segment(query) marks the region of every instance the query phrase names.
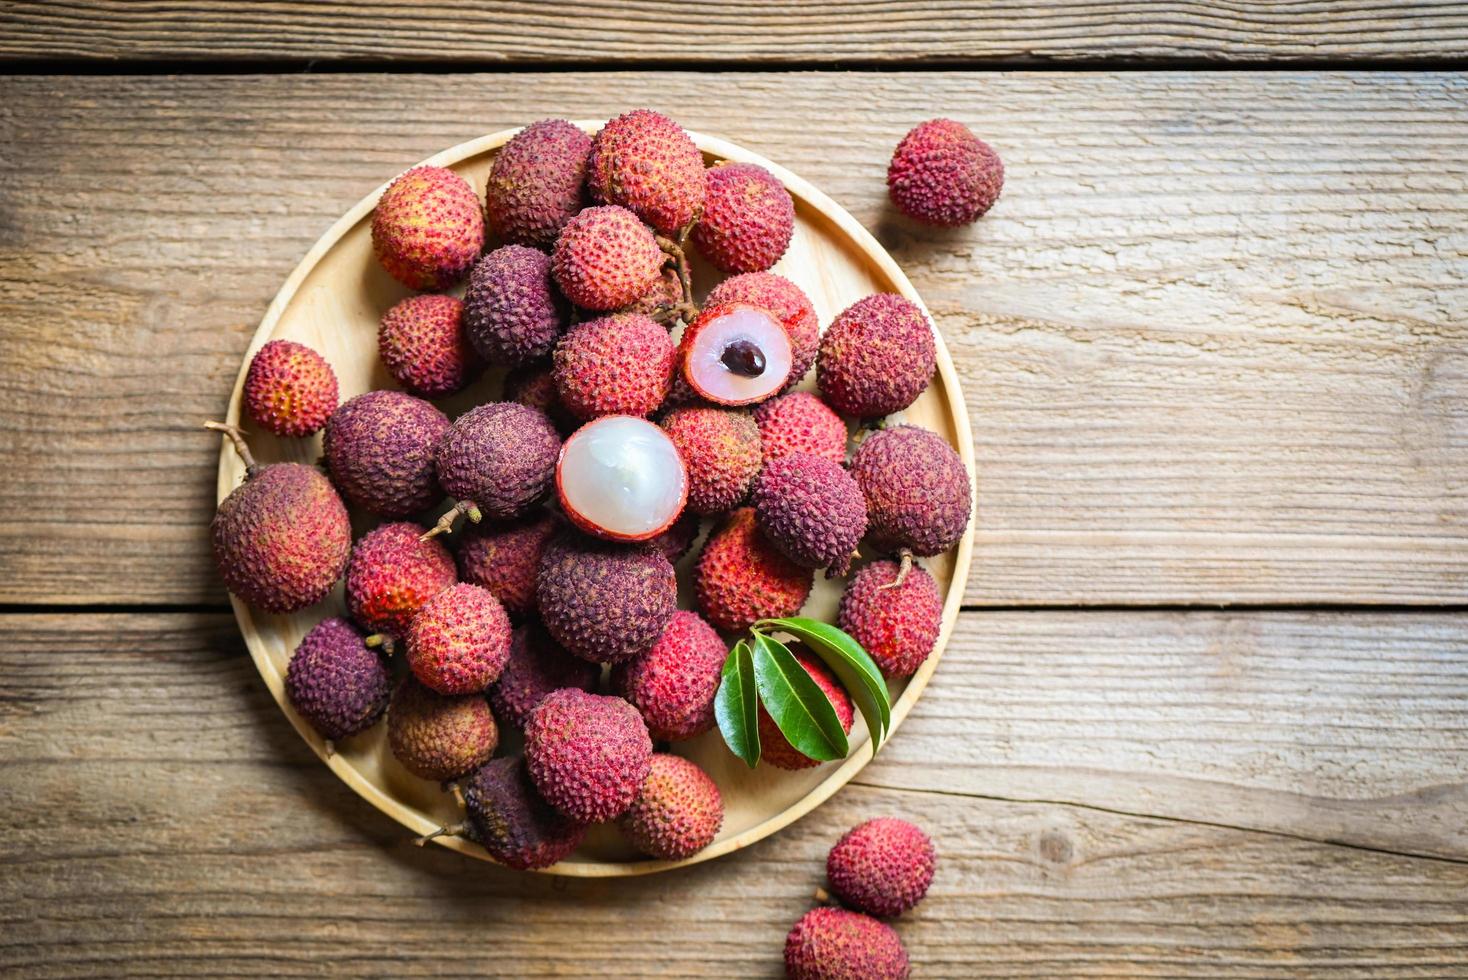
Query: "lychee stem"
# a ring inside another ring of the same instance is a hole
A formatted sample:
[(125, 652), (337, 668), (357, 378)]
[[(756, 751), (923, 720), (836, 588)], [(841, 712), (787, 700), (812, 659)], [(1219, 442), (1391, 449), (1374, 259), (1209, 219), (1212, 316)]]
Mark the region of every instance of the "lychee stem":
[(245, 465), (246, 479), (253, 477), (259, 468), (249, 449), (243, 432), (239, 427), (220, 422), (206, 421), (204, 427), (212, 431), (220, 432), (230, 439), (237, 453)]
[(448, 789), (460, 809), (467, 809), (467, 803), (462, 790), (457, 782), (448, 783)]
[(904, 582), (913, 567), (913, 554), (910, 549), (904, 548), (899, 551), (900, 562), (898, 573), (892, 582), (879, 586), (877, 591), (900, 587)]
[(414, 839), (413, 843), (421, 848), (431, 841), (440, 837), (449, 836), (461, 836), (466, 828), (465, 824), (460, 823), (454, 825), (441, 827), (430, 833)]
[(683, 305), (691, 311), (693, 316), (697, 315), (698, 309), (693, 300), (690, 269), (685, 248), (687, 238), (693, 226), (693, 221), (681, 229), (676, 242), (663, 236), (657, 236), (658, 245), (665, 253), (674, 259), (683, 294)]
[(459, 515), (463, 514), (472, 522), (476, 524), (482, 522), (482, 513), (473, 501), (456, 501), (451, 509), (444, 513), (431, 529), (420, 536), (420, 541), (427, 541), (441, 534), (451, 531)]
[(396, 647), (396, 642), (395, 638), (388, 634), (382, 633), (375, 633), (368, 636), (364, 639), (364, 644), (370, 648), (376, 648), (380, 647), (388, 656), (394, 655)]
[(835, 904), (833, 897), (823, 888), (817, 887), (814, 893), (814, 898), (816, 902), (824, 905)]
[(326, 739), (324, 742), (324, 756), (328, 759), (332, 758), (336, 753), (334, 741), (331, 739)]

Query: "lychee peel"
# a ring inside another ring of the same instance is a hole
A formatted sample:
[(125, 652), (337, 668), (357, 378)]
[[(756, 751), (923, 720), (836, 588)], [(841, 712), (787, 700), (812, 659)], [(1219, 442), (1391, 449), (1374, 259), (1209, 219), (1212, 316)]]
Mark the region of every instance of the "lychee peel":
[(344, 403), (328, 420), (323, 437), (323, 452), (333, 481), (350, 502), (384, 518), (402, 518), (421, 512), (443, 499), (434, 471), (434, 449), (451, 426), (446, 415), (428, 402), (401, 392), (377, 389), (357, 396)]
[(490, 702), (500, 722), (522, 730), (532, 710), (552, 691), (570, 687), (589, 692), (594, 690), (602, 672), (598, 665), (571, 655), (562, 648), (537, 624), (528, 624), (515, 630), (512, 636), (509, 657), (499, 678), (489, 692)]
[(354, 620), (370, 631), (396, 639), (406, 638), (413, 618), (427, 601), (456, 582), (456, 571), (452, 557), (438, 540), (420, 540), (426, 529), (416, 523), (398, 522), (381, 525), (360, 538), (352, 549), (346, 573), (346, 597), (348, 608)]
[(386, 707), (390, 691), (390, 675), (378, 654), (364, 644), (364, 635), (343, 617), (331, 617), (321, 621), (309, 631), (295, 650), (286, 672), (285, 689), (292, 706), (324, 739), (340, 739), (364, 730), (377, 721)]
[(689, 479), (688, 506), (694, 513), (707, 515), (722, 513), (743, 503), (762, 465), (763, 455), (759, 429), (749, 413), (710, 407), (691, 406), (674, 409), (664, 417), (661, 426), (677, 448), (687, 467)]
[(616, 545), (569, 534), (551, 541), (545, 548), (537, 585), (537, 601), (543, 622), (553, 638), (578, 657), (600, 663), (618, 663), (647, 652), (663, 632), (677, 607), (677, 585), (672, 567), (662, 553), (647, 545)]
[(943, 600), (936, 583), (926, 570), (913, 563), (903, 577), (898, 562), (883, 560), (872, 562), (860, 569), (847, 586), (839, 605), (838, 625), (866, 650), (883, 674), (889, 678), (910, 677), (925, 662), (935, 646), (941, 627)]
[(643, 314), (615, 314), (577, 324), (560, 341), (554, 352), (554, 376), (560, 400), (572, 414), (584, 420), (612, 414), (647, 416), (657, 409), (665, 400), (674, 368), (675, 347), (665, 328)]
[(585, 206), (584, 185), (592, 138), (567, 120), (547, 119), (530, 124), (510, 139), (497, 153), (485, 186), (486, 214), (490, 228), (501, 241), (549, 251), (565, 223)]
[(514, 522), (489, 522), (470, 526), (459, 537), (455, 560), (462, 580), (485, 588), (497, 598), (512, 617), (523, 617), (535, 612), (536, 581), (544, 545), (562, 525), (552, 514), (542, 512)]
[[(762, 704), (758, 714), (758, 732), (761, 750), (761, 760), (783, 770), (797, 770), (818, 766), (819, 762), (803, 754), (791, 745)], [(854, 711), (850, 697), (826, 666), (801, 645), (791, 645), (791, 652), (831, 702), (843, 730), (849, 735), (854, 721)]]
[(687, 133), (667, 116), (648, 109), (638, 109), (610, 120), (594, 138), (588, 165), (588, 185), (597, 201), (624, 206), (665, 235), (673, 235), (694, 219), (705, 205), (707, 182), (702, 155)]
[(665, 860), (682, 860), (703, 849), (714, 840), (722, 826), (724, 811), (721, 795), (715, 782), (692, 761), (675, 755), (658, 753), (652, 756), (649, 773), (635, 801), (619, 820), (619, 826), (627, 840), (638, 850), (652, 857)]
[(753, 415), (760, 434), (764, 461), (768, 463), (773, 460), (797, 452), (820, 457), (838, 465), (844, 464), (846, 457), (847, 429), (840, 417), (815, 395), (809, 392), (798, 391), (785, 394), (759, 405)]
[(878, 917), (896, 917), (915, 907), (926, 895), (934, 876), (936, 855), (932, 842), (922, 830), (908, 821), (889, 817), (869, 820), (849, 830), (830, 851), (827, 862), (827, 876), (833, 893), (845, 904), (856, 910)]
[(953, 227), (973, 222), (987, 212), (999, 197), (1003, 185), (1004, 169), (998, 154), (962, 124), (950, 119), (935, 119), (920, 124), (912, 129), (897, 146), (888, 169), (889, 196), (900, 211), (917, 220), (933, 225)]
[(906, 980), (910, 975), (909, 958), (896, 932), (889, 926), (866, 915), (838, 908), (820, 907), (807, 912), (788, 933), (784, 952), (787, 977), (791, 980)]
[(768, 462), (755, 483), (752, 497), (759, 523), (767, 538), (795, 563), (812, 568), (827, 568), (844, 575), (867, 528), (867, 507), (860, 486), (842, 466), (827, 459), (803, 453), (792, 453)]
[(459, 280), (482, 251), (485, 237), (483, 213), (476, 193), (467, 181), (449, 169), (423, 165), (403, 173), (386, 188), (373, 211), (370, 234), (378, 259), (390, 275), (413, 290), (434, 291), (445, 289)]
[(545, 803), (536, 790), (523, 759), (517, 757), (490, 760), (458, 783), (464, 797), (470, 837), (480, 843), (492, 858), (516, 870), (529, 870), (550, 867), (570, 855), (583, 840), (587, 829), (585, 824), (568, 818)]
[(714, 725), (714, 697), (720, 682), (726, 647), (721, 637), (704, 619), (694, 612), (681, 610), (675, 613), (659, 638), (647, 652), (629, 662), (617, 665), (612, 672), (612, 688), (641, 712), (653, 739), (660, 742), (689, 739), (712, 729)]
[(549, 418), (535, 409), (511, 401), (479, 405), (458, 418), (440, 442), (436, 452), (436, 471), (441, 488), (462, 505), (470, 503), (489, 519), (508, 520), (523, 515), (550, 491), (561, 440)]
[(590, 207), (569, 220), (563, 228), (554, 248), (552, 266), (554, 280), (563, 295), (577, 306), (596, 311), (612, 311), (634, 303), (652, 288), (664, 262), (664, 254), (651, 230), (627, 209), (614, 206)]
[(817, 380), (823, 399), (837, 412), (864, 420), (882, 417), (909, 407), (927, 387), (935, 370), (936, 350), (932, 327), (923, 311), (909, 300), (894, 294), (874, 294), (854, 303), (834, 319), (822, 337), (817, 360)]
[(536, 249), (512, 243), (488, 253), (475, 264), (470, 274), (463, 303), (464, 332), (476, 351), (490, 364), (512, 368), (526, 367), (547, 358), (563, 331), (567, 310), (552, 281), (550, 257)]
[(477, 768), (489, 760), (498, 744), (498, 731), (487, 701), (479, 694), (447, 696), (438, 694), (410, 676), (402, 678), (388, 705), (388, 742), (392, 753), (409, 772), (424, 779), (442, 781), (455, 778)]
[(936, 433), (906, 424), (876, 432), (864, 440), (852, 458), (851, 471), (867, 501), (869, 516), (869, 539), (880, 549), (891, 552), (906, 549), (919, 556), (938, 555), (957, 544), (969, 524), (973, 495), (968, 474), (957, 451)]
[(720, 163), (707, 171), (708, 189), (704, 212), (692, 232), (693, 241), (703, 255), (719, 270), (726, 273), (747, 273), (765, 271), (775, 264), (788, 248), (794, 229), (794, 207), (792, 198), (783, 185), (766, 168), (750, 163)]
[(445, 589), (427, 601), (411, 622), (407, 638), (407, 661), (415, 677), (437, 693), (451, 695), (481, 692), (498, 679), (509, 656), (511, 627), (508, 616), (500, 602), (487, 590), (473, 584), (459, 583)]
[(267, 430), (279, 436), (305, 437), (319, 430), (338, 405), (339, 392), (337, 379), (330, 365), (319, 353), (307, 346), (287, 340), (272, 340), (261, 347), (252, 359), (247, 372), (242, 395), (243, 407), (250, 418)]
[(719, 283), (709, 294), (705, 305), (712, 306), (734, 303), (744, 303), (768, 310), (785, 328), (792, 346), (792, 367), (783, 391), (791, 390), (804, 378), (816, 360), (820, 339), (819, 323), (812, 302), (800, 287), (785, 277), (769, 272), (753, 272), (733, 276)]
[(390, 375), (409, 392), (428, 398), (440, 397), (459, 390), (469, 383), (480, 368), (480, 359), (465, 337), (461, 321), (462, 303), (455, 297), (444, 295), (419, 295), (406, 298), (389, 309), (380, 322), (378, 337), (379, 354)]
[(813, 583), (813, 572), (792, 562), (762, 535), (757, 526), (754, 509), (747, 507), (733, 512), (720, 529), (710, 535), (698, 560), (695, 575), (696, 595), (700, 611), (716, 627), (727, 632), (742, 632), (759, 619), (796, 615), (806, 601)]
[(558, 811), (576, 820), (588, 823), (607, 821), (620, 816), (633, 802), (649, 774), (653, 743), (637, 710), (620, 698), (596, 695), (567, 688), (547, 695), (531, 713), (525, 729), (525, 755), (530, 775), (542, 797)]

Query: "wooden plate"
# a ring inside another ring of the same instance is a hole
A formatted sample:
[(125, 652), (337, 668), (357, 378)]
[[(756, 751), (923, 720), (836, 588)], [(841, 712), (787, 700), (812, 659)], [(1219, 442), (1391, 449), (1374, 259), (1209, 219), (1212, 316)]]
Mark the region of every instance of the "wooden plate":
[[(239, 425), (244, 372), (256, 350), (270, 339), (287, 338), (311, 346), (328, 358), (340, 380), (342, 400), (371, 389), (395, 387), (377, 359), (376, 332), (380, 315), (409, 292), (382, 271), (370, 248), (370, 214), (386, 183), (356, 204), (312, 247), (273, 300), (245, 356), (229, 407), (228, 420)], [(594, 827), (580, 850), (548, 872), (576, 876), (619, 876), (644, 874), (718, 857), (760, 840), (809, 812), (849, 780), (870, 760), (870, 739), (858, 713), (848, 759), (799, 772), (785, 772), (764, 764), (751, 772), (726, 749), (717, 731), (674, 747), (705, 768), (721, 787), (727, 813), (717, 841), (684, 862), (639, 859), (610, 826)], [(237, 620), (260, 673), (295, 728), (342, 780), (417, 836), (461, 819), (453, 800), (434, 784), (407, 774), (387, 749), (384, 724), (337, 744), (329, 757), (323, 740), (291, 709), (282, 684), (287, 664), (300, 639), (318, 620), (344, 610), (340, 584), (332, 598), (292, 616), (265, 615), (233, 599)], [(809, 294), (823, 325), (852, 302), (875, 291), (897, 292), (922, 304), (911, 284), (878, 242), (846, 212), (816, 188), (785, 169), (729, 142), (693, 133), (708, 162), (720, 159), (758, 163), (780, 178), (795, 199), (797, 221), (792, 245), (775, 270), (795, 281)], [(946, 595), (941, 635), (935, 652), (913, 678), (893, 685), (892, 730), (896, 731), (931, 677), (953, 627), (964, 590), (973, 539), (973, 524), (953, 552), (925, 562)], [(938, 337), (936, 380), (903, 417), (942, 435), (957, 448), (973, 480), (972, 444), (964, 404), (950, 356)], [(517, 131), (507, 130), (447, 149), (423, 163), (452, 168), (482, 191), (494, 153)], [(320, 441), (280, 439), (246, 425), (252, 448), (261, 463), (285, 460), (312, 462), (320, 457)], [(498, 373), (439, 403), (452, 415), (497, 396)], [(819, 577), (805, 614), (833, 621), (841, 582), (826, 582)], [(244, 467), (227, 444), (221, 452), (217, 495), (221, 500), (240, 483)], [(438, 844), (489, 861), (480, 846), (457, 838), (440, 838)], [(694, 277), (705, 293), (719, 277), (695, 259)], [(680, 595), (689, 596), (686, 558), (680, 571)], [(361, 534), (373, 521), (357, 518), (353, 530)], [(579, 124), (594, 133), (599, 122)]]

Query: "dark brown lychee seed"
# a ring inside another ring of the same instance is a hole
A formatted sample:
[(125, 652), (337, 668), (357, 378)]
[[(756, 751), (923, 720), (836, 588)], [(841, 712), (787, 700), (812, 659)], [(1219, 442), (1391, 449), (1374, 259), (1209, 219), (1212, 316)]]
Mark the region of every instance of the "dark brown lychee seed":
[(752, 378), (760, 376), (763, 372), (766, 364), (764, 353), (758, 346), (748, 339), (741, 339), (729, 345), (724, 351), (721, 362), (733, 372), (742, 376)]

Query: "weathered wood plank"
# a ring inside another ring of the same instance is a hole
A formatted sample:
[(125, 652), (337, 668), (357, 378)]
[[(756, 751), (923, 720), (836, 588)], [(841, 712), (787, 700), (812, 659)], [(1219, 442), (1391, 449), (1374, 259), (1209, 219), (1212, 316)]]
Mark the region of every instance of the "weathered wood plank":
[(1369, 58), (1383, 60), (1462, 57), (1468, 50), (1468, 9), (1460, 3), (1365, 0), (1298, 0), (1285, 4), (1240, 0), (1217, 4), (1060, 0), (1015, 6), (949, 0), (899, 3), (807, 2), (777, 4), (728, 1), (700, 4), (696, 13), (669, 0), (637, 0), (617, 3), (439, 2), (430, 6), (396, 3), (277, 3), (255, 7), (208, 0), (130, 4), (120, 0), (79, 0), (63, 3), (33, 1), (0, 4), (0, 56), (27, 61), (72, 59), (111, 63), (153, 59), (215, 63), (235, 61), (480, 63), (513, 65), (659, 62), (743, 65), (765, 62), (825, 65), (926, 63), (961, 60), (1035, 63), (1100, 60), (1142, 62), (1181, 58), (1233, 62)]
[[(673, 74), (3, 79), (0, 83), (0, 381), (8, 409), (0, 418), (0, 602), (215, 602), (222, 596), (203, 545), (218, 441), (195, 426), (223, 408), (243, 347), (279, 282), (333, 219), (386, 176), (448, 144), (551, 113), (593, 118), (642, 102), (674, 107), (686, 125), (741, 141), (812, 179), (880, 235), (932, 306), (964, 380), (979, 462), (979, 538), (967, 601), (985, 604), (1324, 602), (1460, 603), (1468, 567), (1468, 127), (1468, 81), (1460, 76)], [(933, 235), (898, 221), (884, 202), (886, 153), (908, 126), (938, 110), (970, 121), (1003, 152), (1010, 176), (1001, 204), (974, 229)]]

